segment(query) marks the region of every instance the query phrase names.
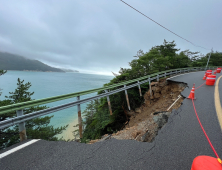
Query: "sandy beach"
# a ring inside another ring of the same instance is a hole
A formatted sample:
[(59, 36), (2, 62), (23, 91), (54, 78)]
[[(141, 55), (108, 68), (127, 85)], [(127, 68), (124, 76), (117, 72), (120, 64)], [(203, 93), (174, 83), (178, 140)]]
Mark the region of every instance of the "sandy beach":
[(73, 133), (72, 132), (77, 129), (79, 128), (77, 127), (72, 127), (78, 124), (78, 118), (76, 119), (73, 118), (73, 120), (69, 125), (65, 131), (60, 135), (58, 135), (59, 138), (63, 136), (63, 139), (67, 140), (70, 139), (74, 139)]

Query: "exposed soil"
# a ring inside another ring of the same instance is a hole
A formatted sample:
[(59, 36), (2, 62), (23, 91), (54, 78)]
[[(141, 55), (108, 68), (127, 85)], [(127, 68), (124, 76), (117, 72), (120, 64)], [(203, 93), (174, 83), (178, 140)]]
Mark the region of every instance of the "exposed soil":
[[(167, 122), (168, 118), (170, 115), (172, 110), (180, 107), (183, 100), (183, 96), (168, 110), (167, 110), (175, 101), (187, 85), (184, 83), (177, 83), (169, 81), (166, 81), (166, 79), (162, 79), (158, 82), (151, 82), (151, 94), (149, 89), (143, 96), (145, 100), (143, 104), (142, 104), (140, 108), (135, 109), (135, 111), (128, 111), (127, 114), (129, 117), (129, 122), (124, 123), (126, 124), (124, 128), (116, 133), (112, 134), (109, 138), (114, 138), (122, 140), (127, 139), (135, 140), (145, 142), (152, 142), (157, 134), (158, 134), (158, 130), (162, 128)], [(101, 140), (94, 140), (89, 142), (90, 144)], [(104, 135), (103, 138), (106, 137), (106, 140), (108, 135)]]

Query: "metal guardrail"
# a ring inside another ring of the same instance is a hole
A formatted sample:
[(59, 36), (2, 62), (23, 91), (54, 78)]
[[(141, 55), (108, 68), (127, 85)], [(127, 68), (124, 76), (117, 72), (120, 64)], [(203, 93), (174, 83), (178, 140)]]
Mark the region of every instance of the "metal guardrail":
[[(111, 105), (109, 100), (109, 96), (116, 93), (123, 91), (125, 91), (127, 103), (130, 111), (129, 98), (128, 100), (127, 89), (137, 86), (139, 87), (140, 96), (141, 94), (140, 84), (143, 84), (147, 82), (151, 83), (151, 81), (156, 79), (158, 82), (160, 77), (165, 77), (169, 75), (170, 75), (194, 71), (206, 70), (208, 68), (202, 67), (195, 67), (191, 68), (185, 68), (169, 70), (160, 72), (139, 78), (127, 81), (112, 85), (107, 86), (100, 88), (93, 89), (80, 92), (63, 95), (36, 100), (25, 102), (10, 105), (6, 106), (0, 107), (0, 114), (3, 114), (15, 111), (17, 112), (17, 117), (8, 119), (9, 120), (1, 121), (0, 124), (0, 129), (3, 129), (10, 126), (17, 124), (19, 124), (20, 139), (22, 140), (26, 139), (25, 125), (25, 121), (26, 121), (42, 116), (77, 105), (78, 109), (79, 129), (82, 129), (82, 122), (80, 105), (87, 102), (104, 97), (107, 97), (110, 113), (112, 115)], [(31, 113), (24, 115), (23, 114), (23, 109), (44, 104), (58, 101), (70, 98), (74, 98), (72, 97), (77, 97), (77, 101), (49, 108)], [(80, 96), (96, 92), (104, 90), (106, 92), (95, 96), (80, 100)], [(120, 86), (124, 86), (123, 87), (110, 91), (107, 90), (118, 87)], [(80, 139), (82, 136), (82, 132), (80, 132)], [(212, 68), (210, 69), (214, 68), (216, 67), (210, 67)], [(129, 85), (127, 87), (127, 84), (131, 84)]]
[(0, 107), (0, 114), (8, 113), (9, 112), (23, 109), (35, 106), (37, 106), (41, 105), (58, 101), (71, 98), (88, 94), (97, 92), (103, 90), (107, 90), (113, 88), (114, 88), (139, 81), (142, 80), (149, 78), (155, 77), (155, 76), (167, 73), (169, 75), (168, 73), (175, 71), (185, 70), (190, 69), (204, 69), (201, 67), (197, 67), (193, 68), (186, 68), (169, 70), (152, 74), (150, 75), (135, 79), (119, 83), (112, 85), (107, 86), (100, 88), (93, 89), (79, 92), (62, 95), (46, 98), (42, 99), (34, 100), (26, 102), (19, 103), (6, 106)]

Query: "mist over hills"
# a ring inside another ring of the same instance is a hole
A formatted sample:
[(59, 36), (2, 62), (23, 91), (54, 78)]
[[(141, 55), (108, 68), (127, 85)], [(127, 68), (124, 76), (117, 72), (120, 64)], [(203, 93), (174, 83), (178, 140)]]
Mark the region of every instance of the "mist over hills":
[(28, 71), (34, 71), (51, 72), (66, 72), (61, 69), (55, 68), (47, 65), (37, 60), (34, 60), (28, 59), (24, 57), (17, 55), (4, 52), (0, 52), (0, 70), (11, 70)]
[(80, 72), (77, 70), (67, 69), (61, 68), (60, 69), (66, 72)]

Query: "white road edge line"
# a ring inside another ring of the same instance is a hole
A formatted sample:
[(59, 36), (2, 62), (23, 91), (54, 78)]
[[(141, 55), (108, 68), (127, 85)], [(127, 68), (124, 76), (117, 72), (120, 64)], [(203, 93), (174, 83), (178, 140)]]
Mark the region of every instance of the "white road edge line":
[(41, 139), (34, 139), (30, 141), (21, 145), (10, 150), (1, 154), (0, 155), (0, 159), (8, 155), (21, 149), (36, 142), (40, 140)]
[(189, 73), (184, 73), (186, 74), (181, 74), (168, 78), (167, 79), (167, 80), (173, 78), (183, 75), (187, 74), (191, 74)]
[(189, 72), (191, 73), (186, 73), (177, 75), (169, 78), (167, 78), (167, 80), (173, 78), (187, 74), (196, 73), (194, 72)]

